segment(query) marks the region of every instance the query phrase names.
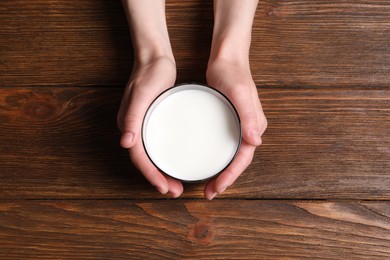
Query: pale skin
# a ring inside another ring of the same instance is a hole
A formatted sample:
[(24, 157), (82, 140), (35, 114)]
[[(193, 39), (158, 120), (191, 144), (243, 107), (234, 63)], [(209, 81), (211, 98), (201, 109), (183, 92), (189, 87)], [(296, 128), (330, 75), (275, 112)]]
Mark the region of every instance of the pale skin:
[[(142, 120), (149, 105), (160, 92), (174, 85), (176, 78), (176, 66), (169, 38), (165, 16), (165, 0), (144, 0), (140, 1), (128, 0), (122, 0), (127, 16), (132, 35), (135, 57), (133, 72), (127, 85), (117, 117), (118, 126), (122, 133), (120, 142), (122, 147), (128, 149), (130, 157), (134, 164), (151, 184), (161, 193), (176, 198), (184, 192), (182, 183), (161, 173), (149, 160), (142, 145), (141, 132)], [(227, 96), (235, 106), (239, 114), (241, 120), (243, 136), (242, 144), (236, 157), (229, 167), (217, 177), (211, 180), (205, 185), (204, 192), (205, 197), (210, 200), (221, 194), (230, 186), (251, 163), (256, 147), (262, 143), (261, 137), (267, 127), (267, 123), (250, 70), (249, 58), (252, 24), (258, 0), (214, 0), (214, 28), (210, 56), (206, 73), (207, 84), (219, 90)]]

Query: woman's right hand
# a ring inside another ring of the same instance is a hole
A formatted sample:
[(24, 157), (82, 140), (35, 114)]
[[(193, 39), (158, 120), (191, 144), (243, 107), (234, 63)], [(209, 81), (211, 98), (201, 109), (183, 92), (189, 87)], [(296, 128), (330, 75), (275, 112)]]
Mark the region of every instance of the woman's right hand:
[(165, 15), (165, 0), (144, 0), (140, 1), (126, 0), (122, 0), (131, 31), (135, 57), (133, 72), (126, 87), (118, 114), (117, 119), (118, 126), (122, 133), (121, 140), (121, 146), (128, 149), (130, 157), (132, 161), (145, 177), (157, 190), (163, 194), (169, 193), (172, 197), (179, 197), (183, 191), (183, 187), (180, 181), (168, 177), (162, 174), (150, 161), (144, 149), (141, 136), (141, 131), (143, 119), (148, 107), (157, 96), (159, 94), (166, 89), (174, 85), (176, 77), (176, 66), (169, 39)]
[(162, 174), (150, 161), (145, 152), (141, 136), (141, 131), (143, 119), (148, 107), (159, 94), (166, 89), (174, 85), (176, 77), (176, 69), (174, 60), (169, 57), (157, 57), (152, 59), (146, 64), (138, 63), (134, 69), (130, 79), (125, 90), (117, 118), (117, 124), (122, 133), (120, 142), (122, 147), (128, 149), (130, 157), (135, 166), (140, 170), (145, 177), (160, 193), (164, 194), (168, 193), (173, 197), (177, 197), (181, 195), (183, 191), (183, 186), (181, 182)]

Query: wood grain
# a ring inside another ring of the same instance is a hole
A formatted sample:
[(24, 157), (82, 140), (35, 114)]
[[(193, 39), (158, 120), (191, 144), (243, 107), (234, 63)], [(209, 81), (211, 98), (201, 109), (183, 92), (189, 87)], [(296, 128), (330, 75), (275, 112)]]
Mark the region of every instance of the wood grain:
[[(119, 147), (119, 132), (116, 128), (116, 114), (124, 86), (131, 72), (133, 60), (131, 41), (126, 20), (120, 1), (92, 0), (69, 1), (61, 0), (1, 0), (0, 8), (0, 259), (390, 259), (390, 3), (386, 1), (342, 0), (313, 1), (305, 0), (265, 0), (259, 2), (254, 24), (251, 57), (252, 72), (269, 124), (252, 164), (232, 187), (212, 202), (203, 201), (203, 184), (185, 186), (184, 199), (167, 200), (156, 192), (132, 165), (125, 150)], [(178, 69), (178, 81), (203, 81), (211, 42), (213, 11), (212, 1), (194, 0), (167, 0), (167, 21)]]
[[(222, 197), (229, 198), (302, 199), (365, 199), (390, 200), (390, 95), (389, 90), (327, 89), (277, 89), (258, 89), (269, 124), (263, 139), (263, 145), (257, 150), (252, 164), (233, 186)], [(22, 198), (161, 198), (130, 163), (126, 151), (118, 147), (119, 133), (115, 123), (116, 113), (122, 92), (122, 88), (80, 88), (43, 87), (39, 88), (3, 88), (0, 95), (0, 195), (3, 199)], [(185, 186), (184, 198), (203, 198), (203, 184)]]
[[(259, 4), (254, 25), (251, 63), (254, 80), (258, 86), (279, 86), (300, 87), (304, 86), (333, 87), (388, 87), (390, 83), (390, 3), (379, 0), (368, 1), (360, 0), (328, 1), (292, 0), (285, 1), (263, 0)], [(91, 0), (82, 0), (70, 3), (64, 0), (39, 0), (35, 1), (13, 0), (1, 0), (0, 5), (0, 85), (13, 87), (18, 86), (124, 86), (130, 73), (132, 65), (132, 47), (125, 16), (119, 1)], [(167, 18), (178, 69), (178, 82), (189, 81), (204, 81), (204, 75), (211, 42), (212, 24), (212, 1), (194, 0), (175, 1), (167, 0)]]
[(2, 23), (0, 30), (0, 85), (5, 86), (18, 86), (67, 85), (71, 84), (82, 85), (105, 85), (114, 83), (124, 85), (132, 69), (132, 52), (131, 41), (125, 16), (120, 1), (109, 1), (101, 0), (95, 1), (83, 0), (71, 3), (65, 0), (42, 0), (38, 1), (10, 0), (0, 1), (0, 19)]
[(0, 209), (0, 259), (201, 259), (371, 259), (388, 259), (390, 255), (390, 202), (356, 202), (352, 203), (330, 202), (302, 202), (224, 201), (205, 202), (195, 201), (158, 201), (152, 202), (100, 201), (27, 201), (23, 202), (1, 201)]
[(358, 86), (367, 87), (381, 86), (388, 87), (390, 80), (390, 19), (390, 2), (377, 0), (373, 1), (340, 1), (336, 0), (318, 1), (303, 0), (275, 1), (260, 1), (253, 32), (252, 65), (254, 69), (254, 77), (258, 85), (283, 86), (333, 86), (338, 87), (347, 86), (354, 87)]

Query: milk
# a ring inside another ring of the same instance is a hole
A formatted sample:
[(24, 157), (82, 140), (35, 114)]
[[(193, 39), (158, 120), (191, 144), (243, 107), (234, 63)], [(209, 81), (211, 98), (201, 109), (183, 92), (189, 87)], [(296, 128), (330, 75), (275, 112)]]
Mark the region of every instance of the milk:
[(209, 178), (221, 172), (234, 158), (240, 145), (241, 135), (240, 123), (236, 111), (223, 95), (208, 87), (194, 84), (189, 85), (182, 85), (171, 89), (161, 95), (151, 106), (146, 114), (143, 126), (143, 140), (145, 149), (152, 162), (163, 172), (175, 178), (185, 181), (196, 181)]

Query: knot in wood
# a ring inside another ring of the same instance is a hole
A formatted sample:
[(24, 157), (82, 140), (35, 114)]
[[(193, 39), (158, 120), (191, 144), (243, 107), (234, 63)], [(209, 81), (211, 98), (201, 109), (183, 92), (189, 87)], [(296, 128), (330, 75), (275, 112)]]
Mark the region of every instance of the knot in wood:
[(198, 224), (200, 225), (195, 225), (195, 227), (194, 234), (197, 239), (202, 239), (206, 238), (209, 232), (208, 226), (203, 224)]
[(212, 227), (204, 223), (195, 223), (197, 224), (193, 225), (192, 234), (196, 241), (201, 244), (209, 244), (213, 237), (213, 233), (211, 228)]

